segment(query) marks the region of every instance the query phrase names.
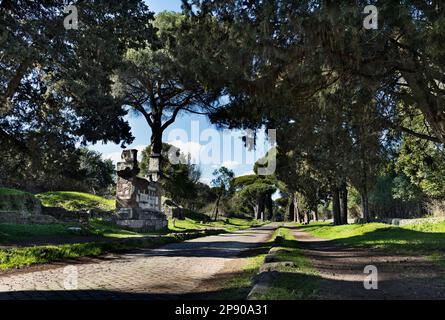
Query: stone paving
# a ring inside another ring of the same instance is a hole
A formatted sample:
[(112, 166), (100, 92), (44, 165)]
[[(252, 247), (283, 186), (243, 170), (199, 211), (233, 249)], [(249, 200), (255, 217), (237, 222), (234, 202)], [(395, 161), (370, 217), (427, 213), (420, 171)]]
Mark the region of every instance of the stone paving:
[(166, 245), (157, 249), (148, 249), (118, 256), (113, 259), (92, 263), (69, 265), (46, 270), (16, 273), (0, 275), (0, 299), (142, 299), (173, 299), (185, 294), (200, 292), (200, 285), (218, 274), (227, 262), (237, 258), (240, 253), (256, 246), (268, 240), (274, 230), (274, 226), (265, 226), (234, 233), (205, 237), (184, 242)]

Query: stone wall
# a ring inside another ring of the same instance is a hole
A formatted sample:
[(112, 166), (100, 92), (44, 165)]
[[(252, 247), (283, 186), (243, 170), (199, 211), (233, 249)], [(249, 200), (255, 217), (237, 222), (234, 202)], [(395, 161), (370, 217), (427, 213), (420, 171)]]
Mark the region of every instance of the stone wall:
[(26, 214), (33, 214), (37, 215), (42, 213), (41, 210), (41, 205), (40, 201), (31, 194), (23, 193), (18, 194), (12, 194), (0, 195), (0, 212), (14, 212)]
[(51, 216), (42, 214), (31, 214), (23, 212), (6, 212), (2, 211), (0, 214), (0, 223), (5, 224), (51, 224), (58, 223), (57, 219)]
[(24, 193), (12, 194), (0, 195), (0, 223), (7, 224), (47, 224), (58, 223), (57, 219), (49, 215), (43, 214), (40, 201), (30, 194)]
[(425, 218), (407, 219), (389, 218), (380, 220), (377, 222), (380, 222), (397, 226), (412, 225), (417, 225), (425, 223), (438, 223), (444, 221), (445, 221), (445, 217), (436, 217), (434, 218)]

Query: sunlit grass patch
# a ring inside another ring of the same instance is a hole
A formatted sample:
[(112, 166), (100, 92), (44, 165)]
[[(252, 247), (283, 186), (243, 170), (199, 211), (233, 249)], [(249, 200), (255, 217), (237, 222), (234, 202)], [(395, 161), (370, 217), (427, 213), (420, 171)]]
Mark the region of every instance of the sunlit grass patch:
[(408, 225), (400, 227), (379, 223), (358, 224), (344, 225), (340, 226), (312, 224), (305, 226), (300, 226), (299, 228), (310, 233), (316, 237), (335, 240), (339, 244), (358, 247), (366, 247), (390, 250), (397, 252), (409, 252), (423, 254), (428, 254), (438, 250), (442, 251), (445, 250), (445, 222), (439, 223), (429, 223), (413, 225)]
[(116, 205), (114, 199), (108, 199), (95, 195), (87, 193), (78, 192), (62, 191), (56, 192), (49, 192), (35, 195), (39, 199), (40, 199), (43, 205), (49, 207), (62, 207), (68, 211), (87, 210), (92, 210), (111, 211), (115, 209)]

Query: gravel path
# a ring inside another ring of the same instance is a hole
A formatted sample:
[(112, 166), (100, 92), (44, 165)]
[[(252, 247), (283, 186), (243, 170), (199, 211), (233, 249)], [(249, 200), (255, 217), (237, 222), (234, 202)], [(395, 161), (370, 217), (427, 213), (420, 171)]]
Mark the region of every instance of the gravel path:
[(22, 270), (0, 274), (0, 299), (142, 299), (174, 299), (190, 293), (195, 294), (206, 290), (206, 283), (223, 271), (225, 266), (237, 260), (239, 254), (256, 246), (268, 240), (275, 229), (273, 226), (264, 226), (229, 234), (205, 237), (179, 243), (171, 244), (155, 249), (147, 249), (117, 256), (108, 256), (101, 260), (77, 264), (52, 266), (42, 270)]
[[(295, 230), (294, 235), (302, 245), (305, 255), (310, 258), (314, 266), (318, 271), (322, 279), (320, 283), (319, 299), (338, 299), (342, 300), (355, 299), (445, 299), (445, 269), (424, 256), (416, 255), (396, 254), (380, 250), (349, 248), (336, 245), (330, 240), (318, 239), (305, 232)], [(366, 265), (374, 265), (378, 272), (378, 290), (365, 290), (364, 285), (365, 275), (364, 270)]]

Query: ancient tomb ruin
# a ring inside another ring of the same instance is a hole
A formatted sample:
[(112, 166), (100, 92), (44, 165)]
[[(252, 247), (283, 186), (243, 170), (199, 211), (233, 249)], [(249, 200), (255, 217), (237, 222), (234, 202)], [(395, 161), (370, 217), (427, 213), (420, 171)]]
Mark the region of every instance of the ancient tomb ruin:
[(121, 226), (126, 227), (139, 232), (146, 232), (158, 230), (165, 228), (168, 224), (166, 215), (161, 210), (161, 189), (158, 180), (159, 172), (155, 172), (147, 177), (141, 177), (137, 175), (140, 173), (137, 157), (137, 150), (124, 150), (121, 157), (123, 161), (117, 164), (117, 173), (118, 177), (117, 186), (117, 214), (116, 223)]

